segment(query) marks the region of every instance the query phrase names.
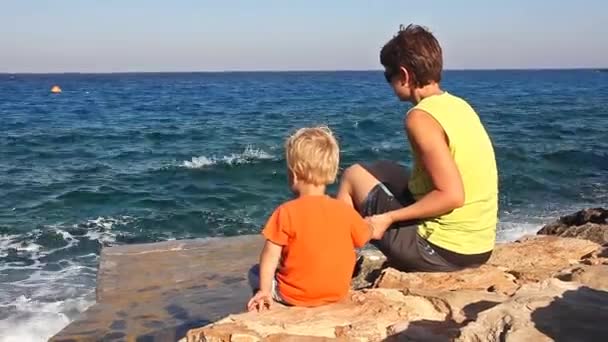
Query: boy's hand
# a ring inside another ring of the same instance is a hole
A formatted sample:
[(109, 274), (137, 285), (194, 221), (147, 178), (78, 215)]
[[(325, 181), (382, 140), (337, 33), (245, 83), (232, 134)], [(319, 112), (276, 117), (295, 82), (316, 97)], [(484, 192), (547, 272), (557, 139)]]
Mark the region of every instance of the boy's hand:
[(271, 294), (267, 292), (258, 291), (249, 301), (247, 307), (248, 311), (253, 311), (255, 310), (259, 312), (266, 309), (270, 309), (271, 305), (272, 305), (273, 301)]

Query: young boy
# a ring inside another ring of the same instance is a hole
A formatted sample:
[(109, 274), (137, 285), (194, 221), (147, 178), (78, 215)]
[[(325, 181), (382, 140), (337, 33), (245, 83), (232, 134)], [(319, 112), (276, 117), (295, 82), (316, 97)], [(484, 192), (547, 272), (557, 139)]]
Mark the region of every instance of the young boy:
[(314, 128), (303, 128), (287, 139), (285, 146), (289, 186), (297, 198), (280, 205), (272, 214), (261, 234), (267, 239), (261, 253), (259, 271), (254, 267), (249, 275), (252, 288), (257, 292), (248, 303), (248, 310), (259, 310), (270, 307), (273, 301), (296, 306), (317, 306), (341, 300), (347, 295), (356, 260), (355, 249), (361, 247), (369, 241), (372, 233), (368, 225), (352, 207), (325, 194), (326, 186), (334, 182), (337, 174), (339, 159), (339, 146), (328, 127), (316, 127)]

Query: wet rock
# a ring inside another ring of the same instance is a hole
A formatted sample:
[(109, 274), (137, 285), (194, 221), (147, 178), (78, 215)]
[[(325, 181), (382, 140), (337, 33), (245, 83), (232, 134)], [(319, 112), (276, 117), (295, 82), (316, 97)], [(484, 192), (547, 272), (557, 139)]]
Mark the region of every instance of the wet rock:
[(591, 208), (579, 211), (570, 215), (563, 216), (556, 221), (545, 226), (538, 231), (538, 234), (559, 236), (564, 237), (571, 237), (589, 240), (601, 244), (608, 244), (608, 210), (601, 208)]
[[(96, 303), (50, 340), (102, 341), (114, 339), (129, 341), (174, 341), (184, 337), (189, 330), (222, 318), (231, 313), (240, 312), (252, 293), (244, 276), (258, 257), (264, 241), (258, 236), (241, 236), (236, 238), (180, 240), (149, 244), (116, 246), (103, 249), (97, 278)], [(243, 336), (235, 336), (233, 340), (244, 341)]]

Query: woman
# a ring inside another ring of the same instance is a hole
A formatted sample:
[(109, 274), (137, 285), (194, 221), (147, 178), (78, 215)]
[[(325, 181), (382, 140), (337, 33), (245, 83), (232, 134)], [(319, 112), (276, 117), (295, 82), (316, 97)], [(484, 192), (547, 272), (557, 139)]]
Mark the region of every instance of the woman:
[(496, 233), (498, 192), (496, 163), (492, 144), (474, 109), (465, 101), (442, 90), (440, 86), (442, 67), (442, 50), (436, 38), (426, 29), (414, 24), (402, 29), (381, 49), (380, 57), (386, 79), (400, 100), (411, 102), (414, 106), (405, 116), (404, 125), (414, 159), (413, 171), (410, 176), (406, 168), (392, 162), (379, 162), (372, 164), (356, 164), (347, 169), (342, 178), (338, 198), (357, 208), (374, 230), (372, 243), (384, 253), (392, 267), (405, 271), (442, 272), (477, 266), (488, 261), (494, 246)]

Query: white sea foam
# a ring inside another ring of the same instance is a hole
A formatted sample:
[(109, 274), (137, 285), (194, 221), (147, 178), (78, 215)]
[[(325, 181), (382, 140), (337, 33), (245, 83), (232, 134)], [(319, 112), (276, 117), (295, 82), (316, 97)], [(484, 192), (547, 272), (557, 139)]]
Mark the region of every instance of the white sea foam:
[(256, 149), (251, 146), (247, 146), (243, 152), (241, 153), (218, 157), (214, 156), (209, 157), (205, 156), (194, 157), (189, 161), (183, 161), (182, 166), (188, 168), (194, 169), (203, 168), (213, 165), (219, 164), (232, 165), (236, 165), (249, 163), (255, 160), (263, 160), (274, 159), (273, 155), (261, 149)]
[(20, 235), (4, 235), (0, 237), (0, 257), (7, 257), (9, 249), (13, 249), (19, 252), (36, 252), (40, 250), (41, 246), (35, 243), (27, 241), (20, 241)]
[(114, 226), (119, 225), (125, 225), (133, 222), (133, 217), (127, 216), (121, 216), (119, 217), (99, 217), (96, 219), (87, 221), (86, 226), (88, 227), (90, 226), (98, 228), (96, 229), (89, 229), (85, 235), (85, 236), (91, 240), (96, 240), (105, 245), (110, 245), (116, 242), (116, 232), (112, 230)]
[(20, 296), (6, 306), (14, 313), (6, 319), (0, 321), (0, 341), (5, 342), (32, 342), (45, 341), (61, 330), (65, 326), (73, 319), (74, 314), (82, 312), (94, 302), (92, 292), (89, 295), (60, 301), (46, 302), (25, 297), (26, 296)]
[(57, 271), (51, 271), (40, 269), (32, 273), (25, 279), (14, 281), (1, 291), (5, 293), (0, 297), (0, 311), (7, 314), (0, 318), (0, 341), (45, 341), (58, 332), (77, 316), (94, 303), (95, 273), (95, 267), (81, 265), (77, 262), (63, 260), (64, 268)]
[(505, 222), (501, 221), (498, 226), (497, 235), (497, 242), (508, 242), (516, 240), (520, 238), (525, 235), (537, 234), (536, 233), (543, 225), (539, 223), (515, 222)]
[[(118, 217), (99, 217), (95, 219), (88, 220), (80, 224), (76, 224), (68, 226), (60, 224), (46, 226), (41, 229), (35, 229), (23, 234), (0, 235), (0, 257), (6, 257), (11, 250), (19, 254), (27, 254), (29, 259), (36, 259), (53, 253), (62, 250), (70, 248), (79, 243), (82, 238), (86, 238), (90, 240), (96, 240), (104, 245), (110, 245), (116, 242), (116, 232), (112, 230), (115, 225), (125, 225), (133, 222), (134, 218), (127, 216), (120, 216)], [(43, 234), (57, 234), (64, 240), (66, 244), (60, 247), (50, 249), (46, 249), (36, 242)], [(81, 236), (74, 236), (65, 229), (86, 228), (86, 233)]]
[[(72, 225), (59, 224), (47, 226), (18, 235), (0, 235), (0, 258), (16, 252), (17, 260), (0, 264), (0, 272), (8, 272), (13, 274), (18, 271), (22, 275), (9, 282), (0, 282), (0, 342), (17, 341), (45, 341), (59, 331), (94, 302), (96, 265), (99, 255), (92, 253), (67, 257), (62, 260), (54, 260), (55, 265), (60, 265), (59, 269), (46, 267), (45, 257), (62, 250), (74, 247), (84, 240), (95, 240), (104, 245), (110, 245), (116, 242), (116, 232), (112, 230), (118, 225), (125, 225), (133, 222), (134, 218), (127, 216), (118, 217), (100, 217)], [(58, 247), (48, 248), (44, 246), (44, 234), (57, 234), (65, 243)], [(80, 233), (74, 233), (83, 229), (87, 231)], [(28, 260), (27, 264), (19, 260)]]
[(406, 147), (406, 143), (403, 141), (383, 141), (379, 143), (377, 143), (372, 145), (371, 150), (374, 152), (390, 151), (395, 150), (404, 150)]

